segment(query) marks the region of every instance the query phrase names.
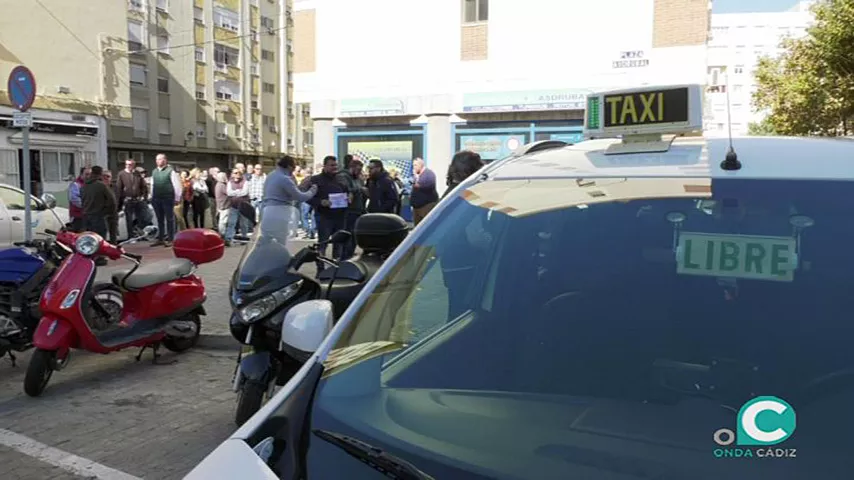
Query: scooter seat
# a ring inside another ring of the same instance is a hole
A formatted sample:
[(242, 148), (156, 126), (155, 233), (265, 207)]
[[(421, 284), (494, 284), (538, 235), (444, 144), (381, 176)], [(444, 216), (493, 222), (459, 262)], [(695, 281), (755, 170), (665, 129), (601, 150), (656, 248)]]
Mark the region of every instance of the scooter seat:
[(179, 258), (169, 259), (145, 264), (140, 267), (129, 276), (125, 278), (132, 269), (131, 268), (116, 270), (112, 276), (112, 282), (116, 285), (131, 290), (136, 290), (188, 276), (192, 273), (194, 266), (190, 260)]

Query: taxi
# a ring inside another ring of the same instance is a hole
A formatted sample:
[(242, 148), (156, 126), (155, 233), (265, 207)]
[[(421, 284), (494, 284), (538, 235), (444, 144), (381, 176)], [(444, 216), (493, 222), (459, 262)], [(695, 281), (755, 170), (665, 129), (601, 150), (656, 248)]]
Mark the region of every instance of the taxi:
[(584, 141), (574, 145), (546, 141), (525, 146), (510, 157), (488, 165), (449, 194), (398, 248), (330, 332), (330, 308), (320, 300), (294, 306), (283, 322), (306, 335), (284, 341), (315, 352), (301, 370), (254, 416), (196, 467), (187, 479), (566, 479), (854, 479), (848, 429), (854, 422), (854, 323), (849, 317), (854, 309), (854, 142), (809, 138), (702, 138), (702, 88), (692, 84), (595, 93), (587, 98)]

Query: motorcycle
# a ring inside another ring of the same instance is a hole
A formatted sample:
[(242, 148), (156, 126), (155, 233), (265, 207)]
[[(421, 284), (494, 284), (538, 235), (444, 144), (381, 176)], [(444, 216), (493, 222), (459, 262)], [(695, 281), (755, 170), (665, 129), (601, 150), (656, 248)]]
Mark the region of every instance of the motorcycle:
[[(24, 392), (34, 397), (42, 394), (54, 371), (62, 370), (68, 365), (71, 349), (78, 349), (104, 354), (132, 347), (141, 347), (136, 359), (140, 360), (146, 349), (152, 349), (155, 364), (160, 356), (158, 350), (161, 345), (171, 351), (180, 353), (193, 347), (198, 341), (206, 296), (203, 280), (194, 274), (197, 265), (216, 261), (224, 255), (224, 243), (217, 233), (204, 229), (192, 229), (178, 233), (172, 245), (175, 258), (143, 265), (141, 255), (126, 252), (121, 245), (110, 244), (97, 234), (90, 232), (80, 233), (62, 232), (57, 235), (57, 241), (73, 247), (73, 252), (62, 264), (41, 295), (40, 308), (42, 315), (33, 338), (34, 350), (24, 380)], [(131, 268), (116, 270), (112, 275), (112, 284), (121, 289), (123, 306), (120, 312), (110, 312), (110, 319), (102, 319), (88, 301), (92, 294), (91, 287), (96, 271), (96, 259), (100, 257), (129, 260), (134, 264)], [(157, 227), (145, 227), (145, 235), (149, 239), (156, 235)]]
[[(39, 301), (41, 293), (64, 260), (72, 253), (71, 249), (55, 239), (56, 232), (50, 230), (36, 233), (47, 237), (12, 243), (17, 247), (0, 250), (0, 359), (8, 354), (13, 366), (16, 366), (16, 357), (13, 352), (22, 352), (32, 348), (32, 339), (40, 318)], [(121, 311), (122, 306), (120, 289), (110, 284), (95, 284), (93, 288), (93, 308)]]
[[(274, 394), (276, 387), (284, 385), (310, 355), (282, 344), (281, 326), (286, 313), (293, 306), (309, 300), (326, 298), (332, 302), (335, 319), (340, 317), (394, 249), (407, 236), (409, 227), (402, 218), (391, 214), (365, 214), (356, 222), (353, 235), (363, 253), (341, 263), (322, 254), (318, 243), (308, 245), (292, 256), (288, 248), (289, 234), (298, 222), (294, 220), (267, 223), (276, 229), (265, 228), (265, 222), (270, 216), (268, 207), (262, 216), (261, 225), (245, 250), (231, 283), (230, 296), (233, 312), (229, 323), (232, 336), (244, 345), (238, 356), (233, 381), (233, 390), (238, 393), (235, 422), (239, 426), (258, 411), (264, 402)], [(302, 265), (320, 262), (326, 266), (313, 277), (299, 271)], [(330, 239), (331, 244), (350, 241), (351, 233), (339, 230)], [(281, 206), (276, 218), (298, 218), (298, 211)], [(290, 228), (280, 228), (285, 223)]]

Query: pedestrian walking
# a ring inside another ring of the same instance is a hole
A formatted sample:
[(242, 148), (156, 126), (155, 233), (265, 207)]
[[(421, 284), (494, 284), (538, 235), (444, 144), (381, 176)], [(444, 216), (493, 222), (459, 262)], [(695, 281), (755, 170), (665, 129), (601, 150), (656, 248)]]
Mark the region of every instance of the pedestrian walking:
[(137, 170), (134, 159), (126, 159), (124, 169), (117, 174), (117, 185), (116, 185), (118, 208), (124, 211), (127, 233), (130, 238), (136, 236), (140, 233), (135, 226), (142, 224), (144, 226), (148, 220), (148, 206), (146, 202), (148, 194), (148, 187), (141, 173)]
[(166, 154), (158, 154), (156, 158), (156, 166), (151, 175), (151, 199), (158, 225), (158, 240), (152, 244), (171, 246), (176, 230), (175, 208), (182, 200), (182, 187), (179, 175), (169, 164)]
[(383, 162), (378, 159), (371, 159), (369, 162), (369, 177), (368, 181), (369, 201), (367, 207), (368, 213), (395, 213), (396, 208), (399, 200), (397, 189), (394, 182), (384, 168)]
[(440, 198), (436, 186), (436, 176), (434, 172), (426, 167), (424, 160), (420, 158), (416, 158), (413, 162), (414, 181), (411, 194), (410, 201), (413, 211), (413, 222), (416, 227), (435, 206)]
[[(346, 155), (345, 158), (347, 169), (342, 171), (338, 174), (338, 179), (341, 184), (345, 185), (348, 195), (349, 204), (346, 214), (345, 229), (351, 233), (354, 231), (356, 222), (365, 212), (365, 204), (368, 194), (368, 190), (362, 177), (363, 164), (361, 160), (355, 158), (351, 155)], [(352, 235), (349, 241), (344, 245), (342, 253), (342, 260), (351, 258), (355, 254), (356, 246), (355, 235)]]
[(84, 217), (81, 193), (82, 188), (86, 181), (90, 173), (90, 168), (85, 166), (80, 169), (78, 177), (69, 185), (67, 197), (68, 197), (70, 224), (69, 229), (74, 232), (81, 232), (84, 228)]
[[(337, 180), (338, 167), (337, 158), (331, 155), (324, 158), (322, 171), (318, 174), (310, 177), (309, 183), (317, 188), (317, 193), (309, 202), (315, 212), (315, 216), (319, 248), (322, 255), (326, 254), (328, 242), (332, 234), (339, 230), (343, 230), (346, 225), (346, 214), (347, 206), (333, 205), (330, 196), (335, 195), (347, 195), (346, 187)], [(332, 246), (333, 258), (341, 258), (344, 245), (336, 244)], [(319, 269), (324, 267), (318, 264)]]

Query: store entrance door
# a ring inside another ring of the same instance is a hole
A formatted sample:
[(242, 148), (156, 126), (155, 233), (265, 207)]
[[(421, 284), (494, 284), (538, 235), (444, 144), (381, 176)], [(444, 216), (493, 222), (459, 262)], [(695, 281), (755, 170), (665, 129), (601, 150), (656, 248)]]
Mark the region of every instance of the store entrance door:
[[(31, 194), (37, 197), (41, 197), (42, 193), (41, 156), (41, 151), (30, 149), (30, 166)], [(18, 187), (25, 190), (24, 181), (24, 164), (23, 149), (18, 149), (18, 171), (20, 172), (18, 186)]]

